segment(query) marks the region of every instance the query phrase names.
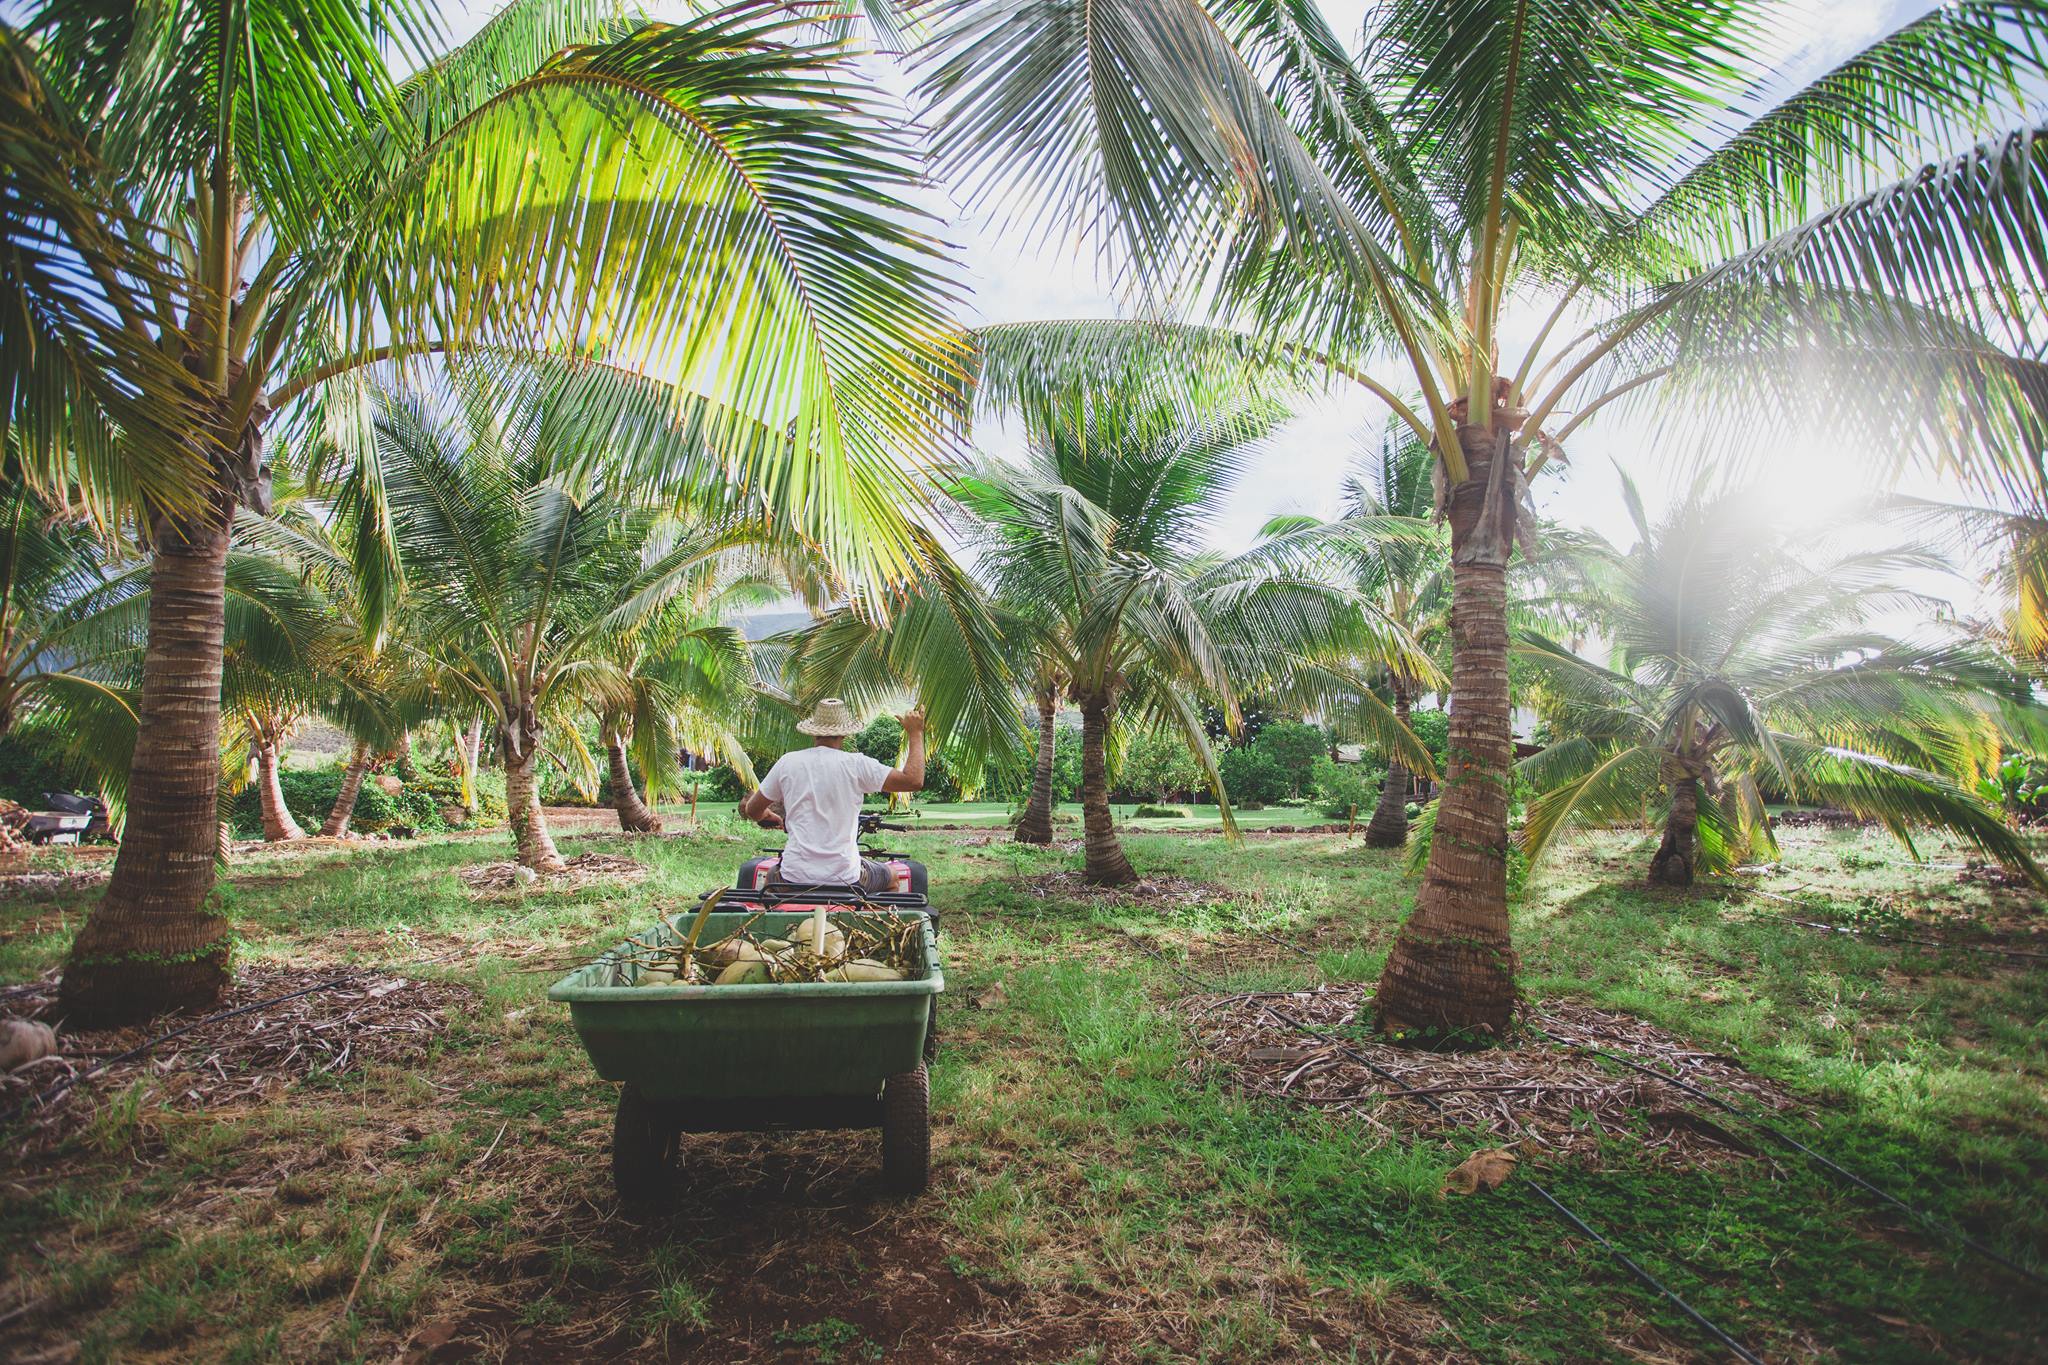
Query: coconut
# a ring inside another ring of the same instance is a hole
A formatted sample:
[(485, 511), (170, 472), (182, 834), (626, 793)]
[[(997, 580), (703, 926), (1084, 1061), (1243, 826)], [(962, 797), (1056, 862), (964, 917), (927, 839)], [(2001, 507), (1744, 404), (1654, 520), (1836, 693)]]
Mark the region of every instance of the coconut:
[(677, 972), (672, 967), (651, 967), (642, 970), (636, 984), (642, 987), (668, 985), (674, 984), (677, 979)]
[(15, 1019), (0, 1022), (0, 1071), (9, 1072), (57, 1052), (58, 1048), (54, 1031), (49, 1025), (32, 1021)]
[(898, 981), (906, 978), (902, 971), (872, 959), (855, 959), (825, 973), (823, 980), (841, 982), (865, 982)]
[(767, 955), (763, 948), (743, 939), (734, 938), (713, 945), (701, 954), (701, 958), (708, 966), (723, 967), (736, 963), (767, 961)]
[(732, 962), (722, 970), (716, 979), (717, 985), (755, 984), (764, 983), (771, 981), (769, 969), (765, 961), (757, 960), (745, 960)]
[(807, 918), (789, 928), (789, 941), (795, 947), (812, 949), (818, 957), (829, 959), (842, 956), (846, 953), (847, 939), (845, 931), (835, 926), (828, 925), (825, 930), (822, 947), (815, 942), (817, 919)]
[(789, 940), (775, 938), (761, 939), (759, 946), (767, 957), (772, 959), (790, 951), (793, 945)]

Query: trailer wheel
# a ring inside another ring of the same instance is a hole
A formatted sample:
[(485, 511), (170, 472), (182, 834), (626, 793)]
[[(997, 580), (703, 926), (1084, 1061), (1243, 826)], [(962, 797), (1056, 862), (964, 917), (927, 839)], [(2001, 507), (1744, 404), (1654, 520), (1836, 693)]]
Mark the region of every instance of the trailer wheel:
[(882, 1140), (884, 1185), (895, 1194), (916, 1195), (928, 1188), (930, 1164), (929, 1093), (927, 1068), (921, 1064), (914, 1070), (889, 1077), (884, 1084)]
[(612, 1173), (616, 1192), (629, 1209), (638, 1202), (655, 1199), (667, 1193), (673, 1184), (679, 1132), (657, 1105), (646, 1099), (633, 1085), (622, 1087), (615, 1117), (612, 1150)]

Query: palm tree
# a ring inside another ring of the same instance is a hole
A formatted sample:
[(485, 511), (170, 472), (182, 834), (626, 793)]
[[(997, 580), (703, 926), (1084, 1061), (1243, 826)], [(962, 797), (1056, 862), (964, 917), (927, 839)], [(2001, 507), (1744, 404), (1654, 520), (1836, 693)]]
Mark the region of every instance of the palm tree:
[[(1344, 516), (1331, 524), (1300, 517), (1276, 518), (1263, 529), (1263, 537), (1325, 546), (1337, 556), (1336, 566), (1382, 613), (1425, 649), (1433, 648), (1448, 629), (1449, 587), (1448, 547), (1429, 521), (1434, 506), (1429, 474), (1434, 460), (1425, 445), (1403, 426), (1388, 430), (1346, 481), (1343, 497)], [(1414, 777), (1397, 756), (1390, 754), (1382, 791), (1365, 831), (1368, 847), (1402, 848), (1408, 837), (1407, 807)], [(1405, 669), (1389, 668), (1385, 675), (1395, 717), (1406, 728), (1419, 680)], [(1399, 518), (1417, 529), (1412, 535), (1384, 535), (1388, 518)]]
[(536, 765), (549, 721), (572, 718), (595, 703), (617, 715), (634, 708), (631, 669), (620, 666), (621, 641), (656, 620), (702, 570), (760, 535), (753, 529), (682, 520), (591, 486), (550, 439), (562, 418), (555, 389), (538, 384), (502, 416), (472, 388), (457, 387), (458, 402), (443, 405), (417, 394), (391, 394), (379, 407), (380, 470), (419, 643), (408, 652), (446, 690), (482, 707), (495, 728), (506, 779), (508, 812), (519, 863), (544, 873), (564, 870), (539, 804)]
[[(131, 690), (138, 643), (138, 597), (147, 585), (133, 568), (110, 561), (101, 537), (75, 515), (47, 505), (9, 469), (0, 475), (0, 737), (13, 736), (62, 755), (72, 767), (92, 776), (102, 790), (117, 797), (136, 729)], [(12, 831), (0, 823), (0, 861), (24, 851)]]
[(1996, 767), (2002, 745), (2038, 740), (2045, 727), (2030, 710), (2027, 688), (2010, 667), (1955, 628), (1911, 642), (1871, 629), (1870, 618), (1887, 607), (1925, 609), (1925, 599), (1899, 585), (1899, 574), (1940, 568), (1941, 559), (1924, 551), (1862, 551), (1820, 560), (1768, 520), (1755, 496), (1709, 498), (1696, 489), (1659, 524), (1650, 525), (1633, 485), (1623, 482), (1640, 541), (1630, 553), (1614, 558), (1604, 592), (1588, 603), (1612, 638), (1613, 667), (1603, 667), (1534, 632), (1523, 635), (1519, 653), (1539, 672), (1563, 737), (1520, 765), (1539, 795), (1530, 802), (1521, 840), (1533, 861), (1569, 826), (1636, 817), (1649, 805), (1664, 804), (1664, 834), (1647, 872), (1652, 885), (1690, 886), (1697, 871), (1724, 872), (1753, 846), (1776, 854), (1763, 794), (1771, 789), (1880, 821), (1910, 848), (1913, 828), (1929, 825), (1950, 831), (2041, 884), (2043, 874), (1995, 809), (1971, 795), (1978, 778)]
[[(613, 684), (596, 695), (600, 739), (606, 752), (609, 791), (623, 832), (659, 832), (662, 820), (650, 808), (677, 779), (679, 747), (719, 757), (750, 785), (754, 782), (745, 736), (754, 703), (754, 678), (748, 644), (739, 629), (724, 622), (732, 615), (779, 596), (769, 578), (751, 569), (705, 574), (645, 624), (615, 639), (608, 661), (614, 670)], [(645, 801), (634, 783), (636, 765), (645, 784)]]
[[(1246, 453), (1284, 414), (1277, 404), (1237, 398), (1200, 411), (1142, 396), (1130, 404), (1097, 403), (1075, 420), (1032, 421), (1026, 461), (1021, 466), (988, 461), (955, 484), (955, 495), (974, 520), (966, 529), (998, 601), (1029, 602), (1058, 622), (1033, 640), (1042, 671), (1064, 679), (1066, 700), (1081, 710), (1085, 876), (1095, 884), (1126, 884), (1138, 878), (1116, 836), (1108, 799), (1107, 746), (1121, 713), (1139, 725), (1180, 735), (1199, 760), (1230, 826), (1229, 807), (1202, 722), (1200, 699), (1211, 696), (1233, 718), (1241, 689), (1257, 686), (1298, 699), (1322, 694), (1334, 678), (1355, 687), (1342, 662), (1360, 652), (1403, 661), (1415, 653), (1404, 636), (1348, 590), (1277, 561), (1264, 546), (1228, 559), (1201, 549), (1200, 534), (1225, 500)], [(1402, 729), (1408, 750), (1420, 749)]]
[[(2030, 127), (1925, 166), (1913, 154), (2016, 124), (2047, 53), (2048, 10), (2007, 0), (1960, 0), (1912, 22), (1778, 101), (1758, 36), (1777, 27), (1770, 5), (1657, 0), (1618, 11), (1561, 0), (1395, 0), (1373, 7), (1354, 58), (1311, 1), (1093, 0), (1081, 22), (1068, 0), (978, 0), (956, 6), (925, 58), (946, 170), (976, 190), (1039, 206), (1038, 223), (1108, 227), (1138, 285), (1159, 299), (1210, 296), (1217, 318), (1347, 377), (1381, 399), (1434, 452), (1452, 544), (1451, 752), (1424, 884), (1384, 969), (1375, 1000), (1387, 1028), (1499, 1031), (1516, 1000), (1505, 882), (1511, 761), (1506, 572), (1520, 532), (1527, 483), (1596, 412), (1629, 394), (1698, 395), (1710, 404), (1691, 431), (1753, 433), (1765, 423), (1885, 431), (1870, 447), (1983, 476), (2004, 447), (1979, 438), (2032, 420), (2026, 384), (1982, 334), (2021, 331), (2042, 281), (2034, 253), (2048, 199), (2035, 191), (2048, 146)], [(1532, 307), (1543, 320), (1521, 360), (1501, 354), (1502, 318)], [(1365, 373), (1382, 358), (1402, 367), (1396, 385)], [(1591, 324), (1552, 344), (1568, 316)]]
[[(265, 438), (274, 412), (313, 422), (349, 403), (366, 366), (479, 350), (551, 366), (599, 429), (632, 421), (659, 435), (678, 404), (672, 385), (705, 396), (719, 441), (657, 442), (636, 448), (648, 487), (685, 488), (714, 475), (765, 490), (789, 523), (856, 564), (886, 570), (902, 558), (896, 454), (936, 448), (936, 394), (951, 364), (936, 246), (901, 197), (918, 173), (906, 137), (845, 73), (845, 51), (765, 0), (667, 25), (636, 19), (602, 0), (514, 0), (463, 47), (436, 52), (434, 8), (417, 2), (308, 9), (268, 0), (227, 7), (176, 0), (109, 21), (100, 6), (45, 0), (0, 35), (7, 162), (0, 198), (7, 247), (0, 391), (30, 479), (139, 526), (152, 552), (151, 622), (129, 789), (130, 823), (106, 896), (75, 941), (63, 988), (69, 1018), (112, 1022), (213, 998), (227, 979), (228, 923), (211, 912), (224, 565), (236, 506), (265, 507)], [(416, 72), (394, 82), (385, 52)]]

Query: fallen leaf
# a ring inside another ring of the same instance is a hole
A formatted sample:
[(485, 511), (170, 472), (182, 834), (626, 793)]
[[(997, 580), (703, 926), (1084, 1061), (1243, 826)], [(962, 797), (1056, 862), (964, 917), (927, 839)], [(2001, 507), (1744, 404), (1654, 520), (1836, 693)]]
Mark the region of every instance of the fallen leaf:
[(1475, 1153), (1447, 1174), (1444, 1187), (1445, 1192), (1466, 1195), (1498, 1188), (1512, 1174), (1518, 1159), (1514, 1153), (1504, 1149), (1489, 1149)]

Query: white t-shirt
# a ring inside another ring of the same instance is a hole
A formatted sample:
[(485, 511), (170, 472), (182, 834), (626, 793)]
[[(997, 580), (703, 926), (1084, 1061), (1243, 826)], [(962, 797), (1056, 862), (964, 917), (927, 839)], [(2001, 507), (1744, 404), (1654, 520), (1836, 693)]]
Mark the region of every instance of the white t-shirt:
[(787, 838), (778, 876), (793, 883), (856, 883), (861, 878), (857, 819), (865, 794), (880, 792), (892, 768), (860, 752), (817, 745), (784, 754), (760, 783), (760, 792), (781, 809)]

